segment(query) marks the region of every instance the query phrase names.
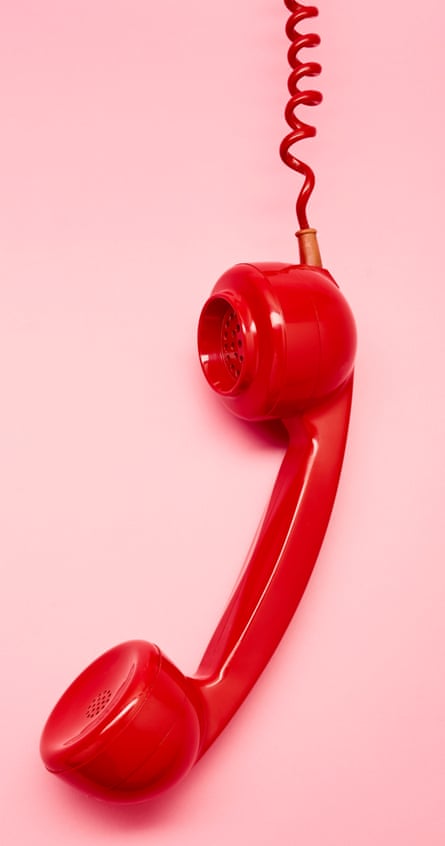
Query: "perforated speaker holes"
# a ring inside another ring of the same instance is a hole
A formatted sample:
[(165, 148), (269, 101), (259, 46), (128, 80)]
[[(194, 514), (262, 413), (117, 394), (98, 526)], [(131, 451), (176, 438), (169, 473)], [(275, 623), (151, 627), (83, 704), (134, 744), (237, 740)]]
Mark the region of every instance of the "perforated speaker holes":
[(239, 317), (233, 309), (229, 309), (225, 314), (222, 326), (222, 348), (224, 361), (233, 378), (237, 379), (240, 376), (244, 360), (243, 335), (240, 322)]
[(112, 696), (111, 690), (105, 689), (94, 698), (89, 705), (86, 711), (86, 715), (87, 719), (92, 719), (98, 716), (102, 712), (109, 702)]

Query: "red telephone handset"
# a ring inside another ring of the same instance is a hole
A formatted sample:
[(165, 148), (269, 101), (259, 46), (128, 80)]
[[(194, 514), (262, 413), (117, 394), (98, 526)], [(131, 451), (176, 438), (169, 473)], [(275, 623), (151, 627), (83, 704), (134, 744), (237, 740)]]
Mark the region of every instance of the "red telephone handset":
[(270, 502), (246, 568), (206, 650), (195, 677), (186, 678), (156, 647), (138, 640), (117, 646), (98, 659), (74, 682), (55, 707), (43, 732), (41, 751), (47, 767), (69, 781), (97, 795), (129, 801), (150, 796), (178, 781), (207, 749), (243, 701), (276, 648), (298, 604), (316, 560), (333, 504), (343, 458), (350, 408), (356, 331), (350, 309), (329, 274), (320, 268), (274, 264), (236, 266), (219, 280), (201, 315), (198, 336), (200, 358), (206, 378), (232, 411), (247, 419), (280, 418), (289, 432), (289, 443)]
[[(275, 650), (296, 609), (316, 561), (333, 505), (344, 453), (350, 411), (356, 335), (352, 313), (331, 275), (321, 268), (314, 232), (303, 224), (300, 239), (301, 265), (266, 263), (237, 265), (219, 279), (202, 311), (198, 329), (198, 349), (204, 376), (231, 412), (247, 420), (280, 419), (288, 431), (288, 445), (269, 504), (242, 575), (208, 645), (195, 676), (185, 677), (155, 645), (133, 640), (109, 650), (86, 669), (59, 700), (44, 727), (40, 751), (47, 768), (91, 794), (121, 801), (140, 801), (176, 783), (206, 751), (242, 703)], [(289, 0), (284, 1), (292, 9), (292, 36), (295, 22), (315, 12)], [(282, 157), (297, 170), (304, 168), (298, 160), (287, 161), (288, 148), (294, 133), (282, 145)], [(303, 187), (304, 201), (297, 207), (306, 223), (307, 190)], [(295, 40), (291, 48), (295, 66)]]

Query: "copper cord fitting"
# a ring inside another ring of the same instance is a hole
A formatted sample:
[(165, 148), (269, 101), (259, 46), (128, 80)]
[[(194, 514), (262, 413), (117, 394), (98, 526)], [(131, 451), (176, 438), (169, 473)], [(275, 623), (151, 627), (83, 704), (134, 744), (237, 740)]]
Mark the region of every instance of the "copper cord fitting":
[(312, 228), (306, 228), (296, 232), (297, 239), (298, 237), (300, 257), (300, 263), (311, 266), (322, 267), (322, 264), (320, 252), (317, 240), (316, 230)]

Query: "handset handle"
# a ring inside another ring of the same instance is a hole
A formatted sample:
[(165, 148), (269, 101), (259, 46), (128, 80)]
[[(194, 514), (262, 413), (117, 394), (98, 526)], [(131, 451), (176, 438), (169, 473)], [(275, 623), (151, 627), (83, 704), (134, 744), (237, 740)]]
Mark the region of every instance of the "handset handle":
[(352, 396), (352, 375), (346, 384), (321, 404), (306, 411), (299, 416), (284, 421), (289, 434), (289, 443), (268, 506), (253, 547), (237, 585), (208, 645), (192, 682), (199, 690), (203, 703), (203, 729), (199, 757), (207, 750), (240, 706), (273, 654), (297, 608), (312, 571), (324, 537), (336, 494), (345, 448)]

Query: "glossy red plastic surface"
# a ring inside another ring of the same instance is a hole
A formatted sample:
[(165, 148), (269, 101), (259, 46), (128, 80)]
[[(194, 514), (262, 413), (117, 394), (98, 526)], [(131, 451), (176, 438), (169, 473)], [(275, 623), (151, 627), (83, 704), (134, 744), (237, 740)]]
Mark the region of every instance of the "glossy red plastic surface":
[(341, 468), (349, 418), (356, 337), (352, 312), (329, 274), (320, 268), (269, 263), (237, 266), (222, 276), (204, 307), (199, 323), (198, 342), (201, 364), (207, 380), (232, 412), (248, 420), (281, 418), (289, 434), (289, 443), (267, 510), (242, 575), (194, 676), (187, 678), (154, 646), (137, 640), (113, 648), (87, 668), (62, 696), (49, 718), (42, 736), (41, 751), (46, 767), (91, 794), (122, 801), (139, 801), (176, 783), (209, 747), (245, 698), (277, 646), (299, 602), (313, 568), (329, 520)]
[(174, 783), (188, 771), (196, 759), (200, 737), (200, 732), (196, 709), (192, 703), (193, 690), (177, 668), (154, 645), (141, 641), (130, 641), (111, 649), (90, 665), (72, 684), (58, 702), (48, 720), (41, 741), (41, 753), (47, 768), (80, 788), (103, 798), (133, 801), (155, 794)]
[(282, 419), (288, 432), (289, 442), (269, 504), (241, 578), (202, 659), (196, 677), (205, 705), (206, 721), (199, 754), (212, 743), (244, 699), (272, 655), (298, 605), (318, 555), (335, 498), (346, 441), (352, 393), (352, 376), (357, 334), (352, 313), (330, 273), (319, 268), (271, 263), (237, 266), (221, 276), (203, 310), (198, 332), (201, 362), (205, 376), (231, 411), (244, 419)]

